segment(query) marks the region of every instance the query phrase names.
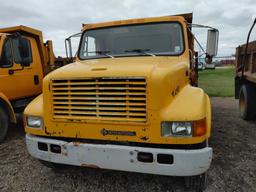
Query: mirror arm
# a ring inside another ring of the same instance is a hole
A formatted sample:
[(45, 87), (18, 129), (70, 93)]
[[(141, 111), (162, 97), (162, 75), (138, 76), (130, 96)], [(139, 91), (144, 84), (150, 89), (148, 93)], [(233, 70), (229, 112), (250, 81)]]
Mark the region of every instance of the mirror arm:
[(206, 53), (206, 52), (203, 47), (195, 36), (192, 32), (188, 26), (187, 28), (188, 30), (194, 38), (196, 42), (199, 46), (201, 50), (202, 50), (205, 55)]
[(21, 37), (21, 34), (18, 32), (16, 32), (12, 34), (8, 34), (7, 37), (12, 38), (16, 38)]
[(72, 48), (71, 41), (70, 37), (66, 39), (65, 38), (65, 43), (66, 57), (68, 58), (72, 58)]
[(200, 48), (203, 52), (204, 53), (198, 56), (194, 60), (202, 56), (202, 55), (206, 55), (206, 60), (208, 61), (212, 61), (212, 57), (214, 56), (211, 56), (208, 54), (207, 53), (204, 49), (203, 47), (195, 36), (192, 32), (192, 30), (191, 32), (192, 27), (202, 28), (206, 28), (216, 31), (218, 34), (219, 32), (219, 30), (215, 28), (209, 26), (197, 24), (188, 23), (187, 25), (187, 29), (191, 34), (194, 38), (197, 44), (198, 44)]
[[(195, 57), (190, 59), (194, 62), (197, 60), (195, 59), (197, 59), (204, 55), (208, 55), (205, 53), (200, 54), (202, 55), (198, 55)], [(193, 50), (189, 49), (190, 54), (193, 55), (192, 51)]]
[(82, 32), (78, 33), (72, 35), (65, 39), (65, 45), (66, 57), (71, 60), (72, 63), (73, 61), (72, 46), (71, 42), (71, 38), (78, 37), (80, 37), (82, 33)]
[(245, 63), (247, 55), (248, 47), (249, 42), (251, 33), (256, 23), (256, 17), (249, 31), (247, 38), (245, 50), (242, 62), (242, 72), (241, 79), (244, 77)]
[(188, 26), (192, 28), (192, 27), (197, 28), (204, 28), (211, 29), (217, 31), (219, 30), (210, 26), (203, 25), (197, 24), (188, 23)]
[(11, 75), (13, 75), (15, 71), (20, 71), (24, 70), (24, 66), (21, 67), (23, 68), (17, 69), (12, 69), (8, 70), (8, 74)]

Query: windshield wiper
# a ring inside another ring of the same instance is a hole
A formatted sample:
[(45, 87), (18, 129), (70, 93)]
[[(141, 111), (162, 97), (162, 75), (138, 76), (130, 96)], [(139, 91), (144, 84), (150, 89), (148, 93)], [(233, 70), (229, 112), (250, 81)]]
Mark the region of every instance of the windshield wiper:
[(107, 54), (111, 52), (107, 50), (105, 51), (96, 51), (86, 52), (89, 53), (94, 53), (107, 56), (111, 58), (113, 58), (115, 57), (109, 54)]
[(156, 56), (152, 53), (147, 52), (151, 50), (149, 49), (132, 49), (130, 50), (125, 50), (125, 52), (129, 53), (133, 52), (140, 53), (152, 56)]

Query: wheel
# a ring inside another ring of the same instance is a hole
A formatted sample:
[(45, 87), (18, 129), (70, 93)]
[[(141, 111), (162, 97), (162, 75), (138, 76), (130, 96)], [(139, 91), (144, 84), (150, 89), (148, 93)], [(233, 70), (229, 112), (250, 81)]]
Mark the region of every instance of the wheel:
[(8, 116), (6, 112), (3, 107), (0, 106), (0, 143), (3, 142), (7, 134), (9, 125), (9, 121)]
[(203, 173), (203, 174), (195, 176), (185, 177), (185, 183), (187, 188), (195, 190), (197, 192), (202, 192), (206, 189), (207, 183), (207, 173)]
[(56, 171), (61, 171), (61, 170), (66, 168), (66, 166), (62, 164), (59, 164), (46, 161), (42, 160), (39, 160), (40, 163), (44, 166), (48, 168), (53, 169), (51, 170), (58, 172)]
[(252, 120), (256, 119), (256, 88), (251, 85), (247, 84), (242, 86), (240, 90), (239, 97), (239, 108), (240, 116), (245, 120)]

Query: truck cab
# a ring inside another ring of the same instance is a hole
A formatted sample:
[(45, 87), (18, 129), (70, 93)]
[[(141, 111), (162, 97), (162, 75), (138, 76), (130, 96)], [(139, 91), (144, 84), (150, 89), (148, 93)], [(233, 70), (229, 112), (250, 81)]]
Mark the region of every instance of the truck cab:
[(25, 124), (27, 148), (30, 154), (41, 161), (57, 164), (65, 164), (81, 166), (173, 176), (195, 176), (198, 182), (205, 182), (205, 173), (211, 164), (212, 154), (212, 148), (208, 146), (208, 141), (211, 131), (211, 109), (209, 97), (200, 89), (191, 85), (195, 80), (193, 53), (193, 37), (188, 26), (188, 19), (192, 20), (192, 15), (185, 15), (127, 20), (84, 25), (76, 62), (56, 70), (44, 78), (43, 87), (43, 93), (30, 103), (25, 112), (26, 126)]
[(42, 35), (41, 31), (23, 26), (19, 26), (15, 27), (5, 28), (0, 29), (0, 117), (0, 143), (5, 138), (10, 122), (15, 123), (16, 121), (14, 112), (24, 109), (27, 104), (36, 96), (40, 94), (42, 90), (42, 81), (43, 77), (49, 70), (53, 55), (52, 50), (52, 44), (49, 40), (45, 45), (42, 41)]

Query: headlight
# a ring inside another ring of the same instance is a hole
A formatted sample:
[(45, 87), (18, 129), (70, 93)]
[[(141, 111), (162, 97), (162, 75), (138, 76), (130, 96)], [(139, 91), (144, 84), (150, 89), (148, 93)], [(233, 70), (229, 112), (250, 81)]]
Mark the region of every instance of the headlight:
[(193, 130), (193, 123), (191, 122), (162, 122), (161, 125), (161, 135), (164, 137), (192, 137)]
[(43, 126), (43, 122), (41, 117), (31, 116), (27, 116), (26, 120), (27, 124), (28, 127), (35, 128), (42, 128)]

